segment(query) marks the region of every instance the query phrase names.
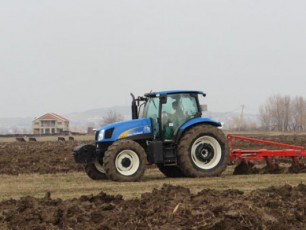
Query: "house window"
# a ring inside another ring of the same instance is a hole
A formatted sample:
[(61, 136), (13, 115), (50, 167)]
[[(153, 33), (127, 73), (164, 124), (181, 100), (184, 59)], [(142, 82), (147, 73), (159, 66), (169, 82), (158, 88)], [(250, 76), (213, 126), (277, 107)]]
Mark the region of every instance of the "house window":
[(39, 128), (35, 128), (34, 130), (34, 134), (39, 134), (40, 133), (40, 129)]
[(41, 120), (41, 126), (44, 127), (55, 127), (56, 121), (54, 120)]

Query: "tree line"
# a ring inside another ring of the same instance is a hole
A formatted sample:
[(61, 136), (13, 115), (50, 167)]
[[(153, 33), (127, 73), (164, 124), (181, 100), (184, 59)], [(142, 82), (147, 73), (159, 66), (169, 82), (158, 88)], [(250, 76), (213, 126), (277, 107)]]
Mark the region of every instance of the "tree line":
[(275, 95), (270, 97), (269, 97), (265, 104), (261, 105), (259, 109), (259, 115), (261, 126), (263, 130), (276, 131), (283, 131), (281, 132), (290, 131), (306, 131), (306, 101), (303, 97), (299, 96), (293, 97), (287, 96)]

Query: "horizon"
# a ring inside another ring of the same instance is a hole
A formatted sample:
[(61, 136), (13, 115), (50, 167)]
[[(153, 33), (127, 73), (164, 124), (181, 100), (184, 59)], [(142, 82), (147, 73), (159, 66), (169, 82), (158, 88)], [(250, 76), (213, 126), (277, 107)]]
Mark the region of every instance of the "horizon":
[[(125, 120), (131, 119), (130, 105), (122, 106), (116, 105), (112, 107), (105, 107), (90, 109), (85, 111), (81, 111), (64, 114), (55, 113), (62, 116), (70, 121), (70, 128), (74, 131), (86, 130), (87, 127), (89, 127), (89, 124), (93, 124), (96, 128), (99, 122), (106, 113), (111, 110), (119, 113), (124, 116)], [(45, 113), (35, 117), (22, 117), (0, 118), (0, 134), (28, 134), (32, 133), (32, 121), (38, 117), (50, 112)], [(240, 107), (233, 111), (216, 112), (212, 111), (207, 111), (203, 112), (203, 117), (208, 117), (213, 119), (224, 123), (226, 120), (226, 125), (233, 118), (241, 113)], [(245, 119), (258, 123), (257, 118), (258, 114), (254, 114), (244, 113)]]

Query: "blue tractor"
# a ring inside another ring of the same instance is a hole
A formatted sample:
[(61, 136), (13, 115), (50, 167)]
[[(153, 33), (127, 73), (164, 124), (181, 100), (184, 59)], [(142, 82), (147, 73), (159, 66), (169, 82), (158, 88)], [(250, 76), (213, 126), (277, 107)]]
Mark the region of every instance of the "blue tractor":
[(75, 147), (73, 153), (75, 161), (84, 165), (87, 175), (94, 180), (103, 179), (110, 179), (116, 181), (137, 181), (142, 177), (148, 164), (156, 164), (160, 171), (167, 177), (197, 177), (218, 176), (225, 170), (229, 159), (229, 149), (227, 139), (225, 135), (221, 130), (221, 123), (208, 118), (202, 117), (201, 107), (199, 101), (199, 96), (207, 96), (202, 91), (184, 90), (150, 92), (141, 97), (135, 98), (132, 93), (132, 120), (124, 121), (106, 125), (99, 128), (95, 134), (95, 145), (82, 145)]

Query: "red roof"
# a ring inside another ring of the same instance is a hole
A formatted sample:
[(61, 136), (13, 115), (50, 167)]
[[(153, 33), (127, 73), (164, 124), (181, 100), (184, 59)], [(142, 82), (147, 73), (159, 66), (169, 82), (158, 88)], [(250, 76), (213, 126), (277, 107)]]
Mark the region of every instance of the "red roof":
[(69, 121), (69, 120), (57, 114), (53, 113), (47, 113), (39, 117), (34, 119), (34, 121), (37, 120), (56, 120)]

